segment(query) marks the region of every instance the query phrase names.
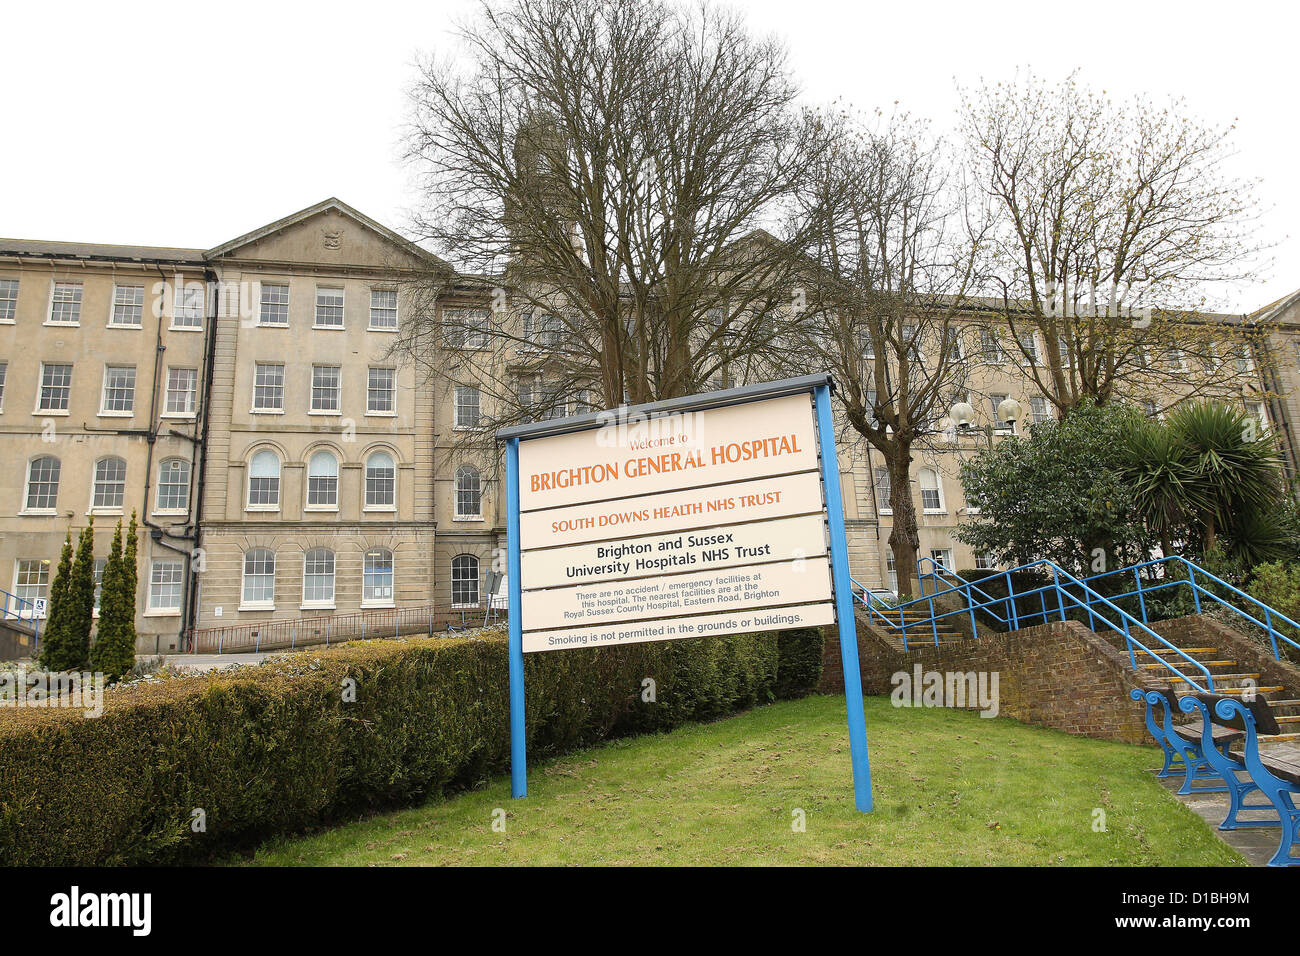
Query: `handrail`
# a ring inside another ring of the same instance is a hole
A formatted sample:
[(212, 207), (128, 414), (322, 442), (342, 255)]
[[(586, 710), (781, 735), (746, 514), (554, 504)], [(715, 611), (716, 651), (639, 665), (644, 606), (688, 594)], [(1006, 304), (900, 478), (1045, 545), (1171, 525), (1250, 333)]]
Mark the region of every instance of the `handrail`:
[[(30, 625), (33, 633), (33, 654), (39, 648), (40, 630), (40, 619), (36, 603), (30, 600), (0, 589), (0, 595), (3, 599), (0, 603), (0, 620), (14, 619)], [(11, 602), (16, 603), (17, 611), (11, 614)], [(24, 608), (28, 610), (24, 615)]]
[[(1133, 573), (1137, 589), (1115, 597), (1138, 596), (1144, 620), (1146, 616), (1145, 593), (1186, 584), (1191, 589), (1197, 612), (1201, 611), (1201, 594), (1235, 612), (1268, 632), (1275, 659), (1281, 660), (1278, 638), (1300, 651), (1300, 643), (1277, 630), (1272, 624), (1275, 618), (1294, 628), (1300, 634), (1300, 624), (1263, 602), (1181, 556), (1173, 555), (1140, 563), (1113, 571), (1103, 572), (1083, 580), (1090, 581), (1122, 574)], [(1199, 583), (1198, 577), (1207, 578), (1263, 611), (1263, 622)], [(1187, 579), (1163, 576), (1161, 584), (1143, 584), (1140, 571), (1144, 568), (1177, 564), (1187, 568)]]
[[(933, 570), (923, 576), (935, 579), (942, 573), (963, 583), (900, 605), (900, 621), (902, 607), (927, 599), (932, 606), (934, 597), (963, 590), (967, 598), (967, 607), (940, 616), (970, 612), (973, 629), (975, 625), (974, 610), (987, 609), (990, 603), (1007, 605), (1009, 621), (989, 611), (997, 619), (1006, 622), (1015, 630), (1021, 625), (1015, 606), (1015, 599), (1040, 595), (1041, 611), (1024, 615), (1028, 618), (1042, 616), (1045, 624), (1051, 612), (1047, 609), (1046, 593), (1055, 592), (1060, 619), (1065, 619), (1064, 602), (1066, 598), (1087, 610), (1091, 619), (1100, 617), (1112, 630), (1123, 633), (1129, 652), (1131, 666), (1136, 670), (1135, 646), (1166, 667), (1185, 682), (1203, 692), (1207, 690), (1132, 636), (1132, 625), (1137, 626), (1171, 651), (1175, 652), (1202, 672), (1210, 692), (1214, 690), (1213, 677), (1206, 666), (1150, 628), (1145, 621), (1141, 621), (1050, 560), (1042, 559), (991, 576), (1006, 578), (1008, 594), (1006, 598), (994, 598), (982, 604), (975, 604), (971, 595), (972, 589), (988, 595), (928, 555), (917, 561), (919, 578), (924, 561), (929, 561)], [(1038, 568), (1050, 568), (1053, 576), (1053, 583), (1016, 594), (1011, 577), (1013, 573)], [(1120, 615), (1121, 627), (1091, 608), (1097, 601)], [(1074, 595), (1061, 584), (1062, 577), (1078, 587), (1086, 599)]]

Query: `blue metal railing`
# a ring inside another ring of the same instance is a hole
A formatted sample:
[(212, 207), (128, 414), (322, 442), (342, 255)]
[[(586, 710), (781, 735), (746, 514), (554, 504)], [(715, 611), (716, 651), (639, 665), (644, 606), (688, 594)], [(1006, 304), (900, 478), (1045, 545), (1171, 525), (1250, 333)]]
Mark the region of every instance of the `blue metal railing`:
[[(1285, 624), (1300, 634), (1300, 624), (1285, 615), (1181, 556), (1172, 556), (1145, 562), (1109, 572), (1105, 572), (1083, 579), (1088, 582), (1132, 574), (1136, 586), (1135, 590), (1111, 596), (1117, 599), (1137, 596), (1142, 623), (1147, 623), (1146, 595), (1161, 590), (1187, 586), (1191, 592), (1196, 612), (1202, 613), (1202, 598), (1206, 598), (1253, 623), (1267, 633), (1275, 659), (1281, 660), (1279, 640), (1300, 651), (1300, 643), (1278, 630), (1275, 623)], [(1228, 592), (1255, 610), (1253, 614), (1200, 583), (1207, 580)], [(1175, 568), (1186, 570), (1187, 578), (1171, 576), (1168, 571)], [(1153, 573), (1157, 567), (1162, 572), (1158, 578)], [(1142, 569), (1147, 569), (1146, 581), (1143, 580)]]
[(41, 618), (37, 605), (34, 601), (20, 597), (0, 588), (0, 620), (15, 620), (31, 627), (33, 634), (33, 655), (39, 647), (40, 622)]
[[(925, 556), (917, 562), (919, 582), (931, 581), (932, 590), (915, 599), (896, 605), (877, 606), (868, 599), (869, 591), (862, 587), (863, 603), (867, 608), (869, 621), (877, 618), (900, 632), (904, 650), (909, 650), (907, 610), (924, 605), (928, 612), (923, 619), (911, 621), (912, 630), (929, 627), (934, 645), (939, 645), (938, 620), (965, 614), (969, 616), (973, 635), (978, 635), (977, 611), (983, 611), (1015, 631), (1040, 617), (1043, 624), (1053, 619), (1066, 620), (1066, 603), (1086, 609), (1093, 626), (1098, 619), (1124, 637), (1132, 668), (1137, 669), (1136, 652), (1143, 652), (1189, 685), (1204, 693), (1215, 690), (1213, 677), (1207, 667), (1154, 631), (1144, 622), (1094, 590), (1083, 581), (1048, 560), (1039, 560), (989, 577), (1006, 579), (1007, 596), (993, 596), (931, 558)], [(1049, 570), (1053, 576), (1050, 584), (1016, 593), (1012, 574), (1035, 569)], [(936, 613), (935, 600), (946, 595), (961, 596), (965, 606)], [(1204, 680), (1202, 684), (1156, 652), (1152, 647), (1161, 647), (1167, 656), (1182, 659), (1183, 668), (1199, 671)], [(1039, 610), (1025, 613), (1018, 609), (1016, 602), (1039, 596)], [(1106, 608), (1118, 622), (1097, 609), (1096, 604)], [(924, 569), (926, 561), (930, 566), (928, 573)], [(1143, 636), (1141, 640), (1134, 635), (1135, 631)], [(949, 585), (945, 579), (958, 582)]]

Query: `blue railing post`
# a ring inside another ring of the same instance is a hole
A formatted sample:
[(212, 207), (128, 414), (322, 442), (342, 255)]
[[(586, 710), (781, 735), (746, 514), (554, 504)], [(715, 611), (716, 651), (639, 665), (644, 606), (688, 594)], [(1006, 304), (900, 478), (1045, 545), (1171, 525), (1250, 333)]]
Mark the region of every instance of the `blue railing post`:
[(1135, 566), (1134, 570), (1135, 580), (1141, 613), (1141, 618), (1144, 625), (1148, 625), (1148, 620), (1144, 597), (1144, 592), (1139, 569)]
[(1277, 643), (1276, 633), (1271, 623), (1271, 610), (1266, 605), (1265, 610), (1265, 623), (1267, 628), (1275, 659), (1281, 660)]
[(977, 622), (974, 603), (969, 582), (966, 585), (965, 592), (971, 624), (973, 639), (978, 637), (977, 628)]
[(935, 647), (939, 646), (939, 640), (937, 632), (937, 623), (935, 617), (933, 595), (933, 591), (928, 602), (930, 614), (930, 620)]
[(1058, 608), (1060, 615), (1060, 621), (1066, 621), (1066, 613), (1064, 607), (1064, 600), (1059, 581), (1059, 575), (1058, 570), (1053, 563), (1053, 583), (1057, 598)]
[(1004, 573), (1007, 581), (1008, 598), (1009, 618), (1011, 626), (1011, 630), (1019, 630), (1019, 621), (1015, 603), (1015, 593), (1010, 571)]
[(1195, 565), (1190, 562), (1186, 563), (1188, 574), (1189, 585), (1192, 589), (1196, 613), (1201, 613), (1201, 606), (1199, 592), (1199, 586), (1196, 582), (1194, 573)]
[(1136, 672), (1137, 668), (1134, 649), (1129, 626), (1127, 618), (1121, 617), (1123, 625), (1123, 631), (1126, 641), (1129, 652), (1131, 666)]

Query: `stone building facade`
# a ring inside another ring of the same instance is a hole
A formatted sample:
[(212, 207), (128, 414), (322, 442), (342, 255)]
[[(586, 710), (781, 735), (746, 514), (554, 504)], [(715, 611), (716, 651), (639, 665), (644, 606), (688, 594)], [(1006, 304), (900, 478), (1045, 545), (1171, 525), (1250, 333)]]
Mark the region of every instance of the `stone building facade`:
[[(138, 652), (161, 653), (184, 649), (187, 630), (401, 607), (479, 605), (486, 575), (505, 540), (495, 463), (474, 458), (457, 433), (477, 429), (483, 398), (457, 386), (453, 354), (422, 367), (403, 360), (392, 346), (416, 308), (481, 309), (481, 296), (436, 257), (344, 203), (332, 198), (209, 250), (0, 240), (0, 443), (7, 467), (0, 469), (0, 591), (32, 600), (46, 595), (64, 534), (95, 518), (97, 556), (106, 553), (114, 522), (136, 510), (141, 520)], [(881, 457), (862, 442), (845, 441), (840, 458), (852, 572), (867, 586), (890, 588), (895, 574), (887, 541), (891, 522)], [(1283, 436), (1293, 476), (1300, 395), (1300, 297), (1299, 293), (1244, 319), (1266, 320), (1271, 330), (1257, 341), (1258, 389), (1247, 389), (1242, 399)], [(936, 554), (956, 568), (979, 563), (953, 535), (965, 511), (957, 465), (985, 441), (982, 434), (943, 438), (917, 458), (914, 481), (922, 554)], [(1049, 413), (1014, 370), (985, 363), (973, 384), (972, 405), (989, 421), (1002, 395), (1020, 400), (1029, 423)], [(433, 304), (411, 301), (408, 279), (431, 272), (446, 272), (446, 292)]]

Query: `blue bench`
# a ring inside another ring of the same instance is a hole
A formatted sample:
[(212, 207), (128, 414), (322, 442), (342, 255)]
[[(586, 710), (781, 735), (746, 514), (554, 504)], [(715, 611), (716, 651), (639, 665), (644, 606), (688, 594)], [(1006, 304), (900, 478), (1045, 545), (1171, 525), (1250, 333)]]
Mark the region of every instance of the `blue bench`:
[[(1171, 691), (1145, 691), (1135, 688), (1129, 693), (1132, 699), (1146, 702), (1145, 722), (1148, 730), (1164, 752), (1164, 764), (1158, 773), (1159, 777), (1170, 777), (1180, 772), (1184, 774), (1184, 781), (1178, 793), (1229, 792), (1229, 787), (1216, 784), (1224, 778), (1204, 750), (1208, 747), (1217, 759), (1230, 760), (1226, 748), (1242, 739), (1245, 734), (1242, 730), (1214, 725), (1209, 738), (1205, 738), (1201, 727), (1197, 722), (1174, 724), (1174, 714), (1180, 712), (1180, 703)], [(1210, 786), (1192, 786), (1199, 782), (1216, 782)]]
[[(1220, 829), (1243, 827), (1281, 826), (1279, 849), (1269, 861), (1270, 866), (1300, 866), (1300, 857), (1292, 857), (1290, 851), (1295, 846), (1300, 809), (1296, 807), (1295, 795), (1300, 793), (1300, 747), (1291, 744), (1281, 745), (1261, 753), (1258, 743), (1258, 732), (1278, 733), (1278, 726), (1265, 701), (1244, 702), (1236, 698), (1211, 695), (1196, 695), (1181, 698), (1178, 705), (1185, 714), (1199, 711), (1202, 719), (1203, 740), (1209, 740), (1215, 728), (1240, 729), (1245, 738), (1241, 756), (1210, 757), (1224, 780), (1229, 783), (1230, 811)], [(1237, 821), (1236, 814), (1239, 809), (1269, 809), (1243, 805), (1244, 795), (1256, 790), (1267, 797), (1278, 818), (1265, 821)], [(1237, 780), (1237, 770), (1248, 771), (1250, 782)]]

